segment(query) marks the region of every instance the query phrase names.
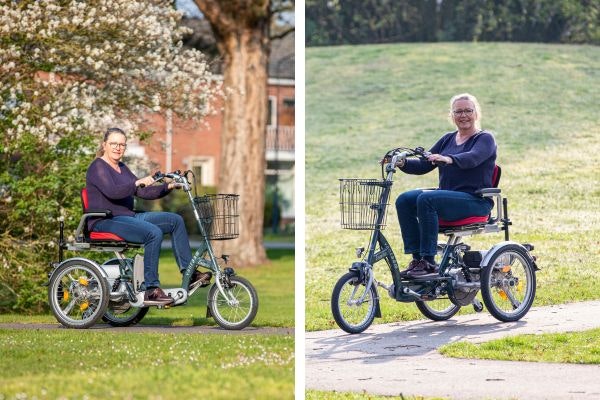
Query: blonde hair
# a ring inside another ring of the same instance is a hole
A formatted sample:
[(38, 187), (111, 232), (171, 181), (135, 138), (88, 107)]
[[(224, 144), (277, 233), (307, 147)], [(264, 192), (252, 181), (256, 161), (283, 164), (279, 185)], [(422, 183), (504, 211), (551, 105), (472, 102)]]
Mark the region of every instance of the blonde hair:
[(476, 129), (481, 130), (481, 117), (482, 117), (480, 105), (476, 97), (468, 93), (462, 93), (456, 95), (451, 98), (450, 103), (450, 109), (449, 114), (450, 120), (454, 125), (453, 112), (453, 106), (456, 101), (461, 100), (467, 100), (472, 102), (475, 108), (476, 117), (474, 123)]
[(109, 136), (113, 133), (118, 133), (122, 135), (126, 138), (127, 138), (126, 134), (125, 133), (122, 129), (115, 127), (111, 127), (113, 128), (108, 128), (104, 134), (103, 139), (103, 140), (100, 144), (98, 149), (96, 153), (96, 157), (99, 158), (103, 156), (104, 155), (104, 151), (103, 144), (104, 143), (108, 140)]

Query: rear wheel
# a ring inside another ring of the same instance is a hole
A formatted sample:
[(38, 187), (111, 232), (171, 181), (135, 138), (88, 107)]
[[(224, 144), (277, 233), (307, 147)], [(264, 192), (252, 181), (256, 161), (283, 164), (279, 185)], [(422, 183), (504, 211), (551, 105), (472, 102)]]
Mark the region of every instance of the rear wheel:
[(129, 302), (115, 303), (117, 302), (110, 302), (106, 312), (102, 318), (106, 322), (111, 325), (117, 327), (123, 327), (136, 324), (142, 320), (149, 310), (148, 307), (132, 307)]
[(108, 305), (110, 293), (107, 282), (97, 266), (88, 260), (80, 259), (73, 259), (65, 262), (52, 273), (48, 288), (49, 305), (54, 315), (61, 324), (68, 328), (84, 329), (94, 325), (105, 313)]
[(536, 277), (533, 263), (526, 251), (518, 245), (507, 245), (493, 256), (486, 267), (482, 270), (481, 279), (481, 287), (482, 297), (486, 307), (495, 318), (504, 322), (512, 322), (521, 319), (529, 310), (534, 300), (536, 289)]
[[(334, 288), (332, 294), (331, 306), (334, 319), (340, 328), (349, 333), (353, 334), (362, 332), (370, 326), (374, 319), (377, 308), (378, 298), (374, 284), (367, 288), (364, 283), (361, 283), (357, 274), (352, 272), (348, 272), (339, 279)], [(359, 301), (364, 294), (363, 301)]]
[(452, 303), (449, 299), (445, 298), (441, 298), (436, 300), (424, 301), (416, 301), (415, 303), (420, 312), (426, 317), (432, 320), (437, 321), (442, 321), (447, 320), (456, 314), (460, 310), (461, 306), (456, 305)]

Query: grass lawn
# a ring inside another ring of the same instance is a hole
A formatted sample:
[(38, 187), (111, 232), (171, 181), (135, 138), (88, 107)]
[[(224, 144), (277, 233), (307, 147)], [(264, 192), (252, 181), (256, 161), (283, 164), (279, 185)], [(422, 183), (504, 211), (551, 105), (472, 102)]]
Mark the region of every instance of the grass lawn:
[(441, 353), (450, 357), (539, 362), (571, 363), (582, 364), (600, 364), (600, 329), (588, 330), (590, 331), (536, 335), (522, 335), (500, 339), (479, 344), (460, 342), (446, 345), (439, 349)]
[[(600, 277), (600, 191), (598, 172), (600, 161), (600, 117), (597, 111), (600, 97), (600, 47), (590, 46), (500, 43), (401, 44), (308, 48), (306, 55), (306, 329), (313, 330), (336, 328), (330, 310), (331, 291), (335, 283), (355, 259), (354, 248), (368, 245), (369, 232), (341, 230), (339, 226), (339, 191), (337, 177), (380, 178), (378, 161), (386, 150), (399, 146), (430, 146), (444, 133), (454, 129), (447, 118), (450, 96), (467, 91), (477, 96), (482, 106), (482, 127), (494, 132), (498, 143), (498, 162), (503, 168), (501, 187), (509, 202), (509, 214), (513, 222), (510, 240), (533, 243), (540, 268), (535, 306), (600, 298), (596, 283)], [(422, 318), (415, 305), (397, 303), (381, 291), (381, 308), (383, 316), (377, 323)], [(422, 176), (396, 175), (391, 199), (408, 189), (437, 185), (437, 172)], [(385, 234), (394, 249), (400, 265), (408, 264), (409, 257), (403, 254), (395, 209), (389, 207)], [(475, 249), (486, 249), (503, 240), (502, 234), (490, 234), (465, 239)], [(377, 279), (389, 283), (391, 279), (384, 262), (375, 266)]]
[(212, 399), (255, 398), (292, 399), (294, 388), (294, 339), (289, 336), (167, 334), (112, 333), (93, 331), (60, 330), (56, 331), (32, 330), (0, 330), (0, 398), (76, 399), (161, 399), (201, 398)]
[[(160, 398), (164, 399), (185, 398), (229, 399), (234, 398), (261, 398), (292, 399), (294, 394), (294, 337), (285, 335), (169, 334), (100, 332), (89, 330), (0, 330), (0, 398)], [(268, 250), (271, 264), (254, 268), (235, 268), (238, 275), (248, 278), (256, 287), (259, 297), (259, 310), (253, 326), (294, 327), (294, 250)], [(185, 306), (162, 310), (152, 309), (139, 324), (181, 325), (215, 325), (214, 320), (205, 318), (207, 287), (198, 292)], [(163, 250), (160, 265), (162, 287), (176, 286), (182, 282), (172, 254)], [(50, 314), (33, 316), (0, 315), (0, 322), (35, 322), (58, 323)]]

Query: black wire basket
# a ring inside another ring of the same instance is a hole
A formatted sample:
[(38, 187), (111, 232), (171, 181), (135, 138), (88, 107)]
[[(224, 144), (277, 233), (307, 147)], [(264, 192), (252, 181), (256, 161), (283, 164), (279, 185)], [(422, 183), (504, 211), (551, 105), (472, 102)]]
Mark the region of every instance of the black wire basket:
[[(385, 181), (374, 179), (339, 179), (340, 183), (340, 194), (341, 226), (343, 229), (362, 230), (384, 229), (386, 221), (386, 215), (387, 203), (380, 203), (383, 190), (390, 183)], [(377, 218), (378, 210), (383, 208), (383, 217), (381, 223), (377, 225)]]
[(206, 237), (211, 240), (225, 240), (234, 239), (239, 236), (239, 218), (238, 205), (239, 195), (235, 194), (208, 194), (201, 196), (195, 197), (194, 202), (197, 208), (203, 226), (206, 233)]

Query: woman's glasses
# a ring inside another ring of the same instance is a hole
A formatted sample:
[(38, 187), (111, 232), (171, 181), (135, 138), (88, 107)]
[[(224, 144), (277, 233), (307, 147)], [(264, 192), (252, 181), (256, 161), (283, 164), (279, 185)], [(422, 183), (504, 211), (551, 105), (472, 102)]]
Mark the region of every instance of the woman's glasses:
[(110, 142), (109, 145), (112, 149), (116, 149), (120, 148), (125, 149), (127, 148), (127, 144), (123, 143)]
[(472, 109), (456, 109), (458, 110), (454, 110), (451, 112), (455, 115), (453, 116), (459, 116), (463, 114), (466, 116), (472, 116), (474, 110)]

